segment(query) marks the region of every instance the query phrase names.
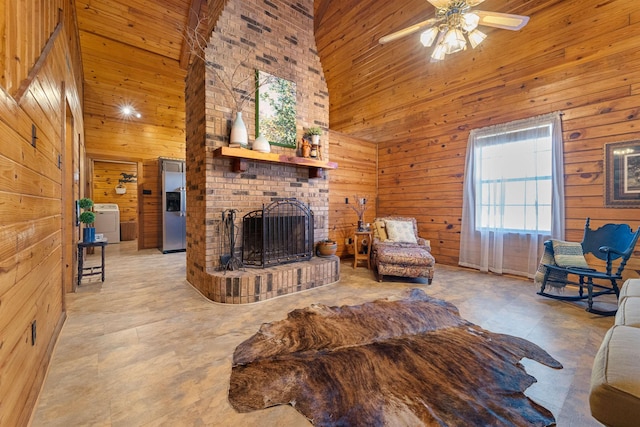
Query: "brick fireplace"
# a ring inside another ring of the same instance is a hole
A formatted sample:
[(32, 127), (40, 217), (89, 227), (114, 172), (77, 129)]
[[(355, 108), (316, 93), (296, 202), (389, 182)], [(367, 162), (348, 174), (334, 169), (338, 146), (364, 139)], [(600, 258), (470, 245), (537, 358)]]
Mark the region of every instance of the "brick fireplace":
[[(266, 268), (244, 268), (232, 271), (221, 271), (221, 258), (228, 249), (224, 233), (224, 212), (230, 209), (237, 210), (238, 242), (242, 242), (242, 216), (278, 200), (294, 199), (309, 206), (314, 216), (313, 238), (317, 241), (328, 237), (328, 182), (326, 176), (311, 179), (308, 167), (287, 162), (247, 160), (242, 172), (235, 171), (232, 158), (213, 156), (216, 149), (227, 146), (231, 125), (235, 112), (212, 66), (232, 70), (241, 61), (247, 65), (237, 69), (250, 77), (257, 69), (296, 82), (296, 97), (297, 134), (300, 141), (304, 128), (314, 126), (328, 128), (328, 93), (313, 34), (313, 1), (231, 0), (222, 2), (213, 2), (208, 13), (212, 31), (206, 56), (208, 66), (201, 60), (195, 60), (190, 67), (186, 82), (187, 243), (187, 280), (206, 296), (215, 301), (229, 303), (255, 302), (334, 282), (339, 279), (339, 258), (314, 258), (310, 260)], [(249, 98), (242, 111), (251, 142), (255, 137), (255, 101)], [(286, 156), (298, 156), (297, 148), (271, 146), (272, 152)], [(327, 133), (319, 150), (322, 159), (329, 159)], [(242, 243), (238, 243), (237, 252), (241, 251)]]

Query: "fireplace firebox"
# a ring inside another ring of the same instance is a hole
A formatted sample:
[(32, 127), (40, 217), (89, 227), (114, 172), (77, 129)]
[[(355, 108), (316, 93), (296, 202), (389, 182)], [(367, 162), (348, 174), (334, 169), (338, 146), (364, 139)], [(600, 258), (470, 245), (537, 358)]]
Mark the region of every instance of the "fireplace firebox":
[(258, 210), (250, 212), (243, 217), (243, 237), (242, 260), (243, 264), (248, 267), (269, 267), (282, 264), (312, 259), (314, 240), (314, 215), (310, 207), (295, 199), (285, 199), (276, 201)]

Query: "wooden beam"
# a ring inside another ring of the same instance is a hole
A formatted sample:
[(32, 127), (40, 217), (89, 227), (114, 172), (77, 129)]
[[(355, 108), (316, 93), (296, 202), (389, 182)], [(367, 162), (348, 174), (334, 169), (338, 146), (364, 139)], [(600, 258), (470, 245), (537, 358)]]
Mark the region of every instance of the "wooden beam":
[(29, 73), (26, 79), (22, 81), (14, 96), (15, 100), (19, 102), (29, 87), (31, 83), (39, 73), (52, 49), (57, 38), (62, 29), (63, 25), (62, 19), (59, 19), (58, 23), (55, 28), (55, 29), (49, 38), (44, 48), (33, 67)]
[(314, 17), (314, 31), (317, 31), (326, 13), (329, 6), (330, 0), (315, 0), (318, 5), (315, 10)]
[[(312, 158), (307, 158), (288, 155), (284, 154), (268, 153), (263, 153), (247, 149), (226, 147), (219, 147), (213, 153), (213, 157), (225, 157), (235, 159), (233, 166), (234, 171), (239, 172), (246, 171), (246, 161), (250, 160), (294, 165), (304, 167), (319, 169), (337, 169), (338, 165), (336, 162), (325, 161)], [(319, 175), (316, 171), (315, 175)]]

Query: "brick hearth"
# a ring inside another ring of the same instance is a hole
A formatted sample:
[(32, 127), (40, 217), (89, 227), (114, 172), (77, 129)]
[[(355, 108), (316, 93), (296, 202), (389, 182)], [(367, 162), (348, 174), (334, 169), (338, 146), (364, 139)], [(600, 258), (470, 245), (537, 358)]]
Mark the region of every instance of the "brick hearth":
[(205, 296), (213, 301), (224, 303), (239, 304), (257, 302), (272, 298), (318, 287), (336, 282), (340, 277), (340, 259), (336, 256), (323, 258), (315, 257), (309, 261), (287, 264), (266, 268), (221, 272), (216, 272), (210, 275), (211, 281), (206, 291)]

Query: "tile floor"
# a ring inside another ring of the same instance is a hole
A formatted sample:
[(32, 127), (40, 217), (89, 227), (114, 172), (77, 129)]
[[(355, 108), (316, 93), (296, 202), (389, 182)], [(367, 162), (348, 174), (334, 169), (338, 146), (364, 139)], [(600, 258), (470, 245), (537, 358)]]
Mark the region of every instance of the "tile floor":
[(554, 370), (526, 359), (522, 362), (538, 382), (527, 390), (527, 395), (553, 412), (559, 426), (600, 426), (589, 414), (588, 393), (592, 360), (606, 331), (613, 323), (613, 319), (590, 314), (577, 305), (539, 297), (531, 281), (485, 274), (439, 264), (431, 287), (418, 280), (395, 280), (375, 281), (373, 272), (362, 267), (353, 269), (351, 260), (342, 261), (340, 282), (320, 288), (251, 305), (233, 306), (209, 302), (185, 281), (185, 253), (163, 254), (156, 250), (136, 251), (136, 241), (107, 246), (106, 282), (85, 281), (78, 292), (67, 296), (68, 317), (57, 343), (47, 377), (32, 417), (32, 427), (48, 426), (309, 426), (309, 422), (291, 407), (283, 406), (246, 414), (236, 413), (226, 400), (233, 348), (257, 331), (261, 323), (283, 319), (289, 311), (315, 303), (331, 305), (356, 304), (375, 299), (395, 296), (412, 287), (423, 287), (428, 294), (454, 303), (466, 319), (492, 331), (520, 336), (538, 344), (564, 365), (563, 370)]

